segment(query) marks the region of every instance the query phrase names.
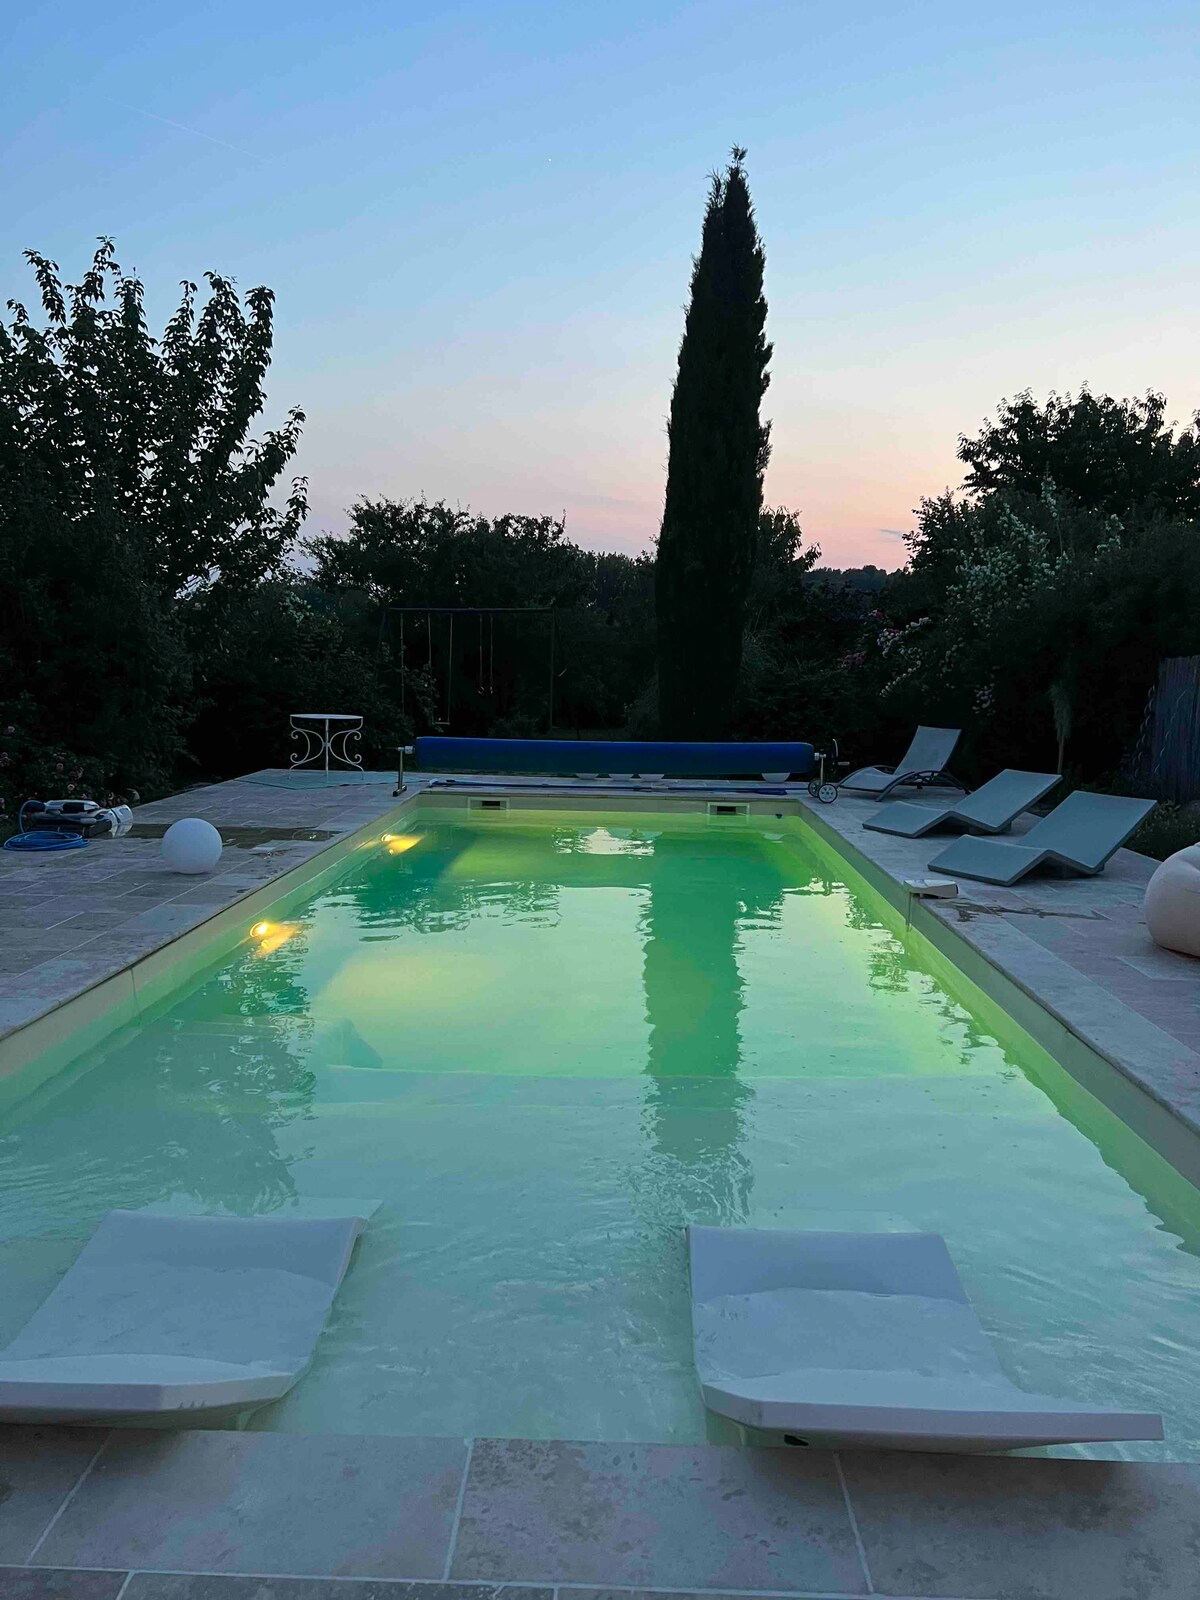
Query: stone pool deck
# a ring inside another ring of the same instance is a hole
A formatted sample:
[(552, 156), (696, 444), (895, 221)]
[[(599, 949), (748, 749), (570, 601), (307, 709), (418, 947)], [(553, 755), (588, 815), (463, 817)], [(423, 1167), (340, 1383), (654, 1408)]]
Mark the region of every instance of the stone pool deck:
[(616, 1600), (617, 1594), (905, 1597), (916, 1600), (1194, 1600), (1200, 1589), (1200, 1468), (1071, 1461), (510, 1440), (224, 1433), (102, 1433), (67, 1429), (1, 1429), (0, 1594), (7, 1600), (418, 1600), (474, 1600), (503, 1591), (515, 1600)]
[[(394, 773), (369, 773), (351, 783), (289, 789), (287, 772), (267, 770), (237, 780), (193, 790), (136, 808), (134, 833), (120, 839), (98, 840), (85, 850), (33, 855), (0, 851), (0, 1040), (96, 984), (133, 965), (394, 809)], [(219, 828), (227, 845), (215, 872), (201, 877), (182, 876), (167, 869), (160, 854), (161, 834), (172, 821), (199, 814)]]
[[(862, 1596), (936, 1600), (1197, 1600), (1200, 1595), (1200, 1466), (537, 1441), (0, 1427), (0, 1600), (468, 1600), (504, 1589), (517, 1600), (615, 1600), (618, 1595)], [(136, 836), (45, 859), (0, 853), (0, 1039), (161, 948), (394, 810), (391, 774), (333, 788), (283, 788), (284, 774), (267, 772), (139, 808)], [(1140, 921), (1141, 892), (1154, 864), (1122, 851), (1101, 880), (1032, 880), (1012, 891), (965, 884), (958, 900), (919, 908), (963, 939), (1190, 1128), (1200, 1126), (1200, 1018), (1195, 963), (1154, 949)], [(862, 869), (897, 880), (923, 874), (940, 841), (899, 841), (861, 828), (871, 804), (845, 796), (829, 808), (795, 795), (818, 829)], [(164, 870), (155, 837), (171, 819), (207, 815), (229, 840), (218, 874), (196, 881)]]

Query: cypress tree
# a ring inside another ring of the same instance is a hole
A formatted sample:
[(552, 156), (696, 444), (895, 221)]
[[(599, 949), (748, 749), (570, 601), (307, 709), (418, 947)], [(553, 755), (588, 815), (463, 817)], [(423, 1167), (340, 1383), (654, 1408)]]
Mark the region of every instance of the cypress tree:
[(768, 384), (771, 347), (765, 339), (764, 258), (743, 167), (746, 151), (735, 146), (726, 173), (712, 175), (670, 409), (668, 475), (655, 571), (660, 729), (667, 738), (720, 738), (729, 732), (741, 661), (746, 602), (753, 569), (764, 474), (769, 454), (769, 425), (760, 421), (760, 402)]

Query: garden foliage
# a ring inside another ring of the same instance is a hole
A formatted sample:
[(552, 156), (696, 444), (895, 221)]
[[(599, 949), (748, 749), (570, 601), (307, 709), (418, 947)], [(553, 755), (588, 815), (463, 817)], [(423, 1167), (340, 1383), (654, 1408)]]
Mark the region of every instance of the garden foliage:
[(62, 773), (98, 792), (160, 787), (174, 779), (186, 759), (186, 731), (196, 703), (196, 668), (223, 597), (245, 596), (281, 570), (306, 510), (303, 480), (295, 480), (281, 510), (270, 499), (296, 448), (303, 415), (292, 410), (282, 427), (251, 440), (249, 430), (261, 409), (272, 334), (272, 294), (252, 289), (243, 304), (230, 280), (210, 273), (203, 303), (188, 282), (160, 340), (151, 336), (144, 313), (142, 283), (117, 265), (111, 242), (104, 240), (78, 285), (64, 284), (55, 263), (28, 251), (40, 298), (40, 318), (12, 300), (0, 329), (0, 727), (15, 729), (5, 749), (9, 801), (23, 788), (53, 786), (60, 763), (44, 774), (36, 749), (62, 752)]
[[(28, 795), (118, 798), (287, 762), (287, 713), (327, 707), (365, 715), (367, 761), (382, 766), (417, 731), (512, 735), (545, 733), (553, 681), (555, 735), (728, 733), (745, 738), (837, 739), (851, 760), (888, 760), (920, 721), (963, 726), (962, 776), (979, 781), (1004, 765), (1065, 771), (1069, 782), (1117, 786), (1162, 657), (1200, 654), (1200, 418), (1181, 430), (1167, 421), (1162, 397), (1019, 396), (959, 445), (964, 484), (920, 503), (902, 571), (824, 569), (793, 511), (760, 507), (767, 438), (756, 411), (766, 380), (760, 251), (738, 158), (713, 188), (672, 408), (671, 471), (658, 558), (586, 551), (569, 540), (561, 517), (481, 516), (441, 501), (360, 498), (346, 535), (303, 538), (305, 483), (289, 474), (303, 419), (299, 410), (257, 435), (272, 344), (272, 294), (210, 274), (204, 294), (188, 282), (160, 338), (149, 333), (138, 278), (122, 272), (105, 240), (79, 285), (64, 285), (55, 264), (31, 252), (40, 315), (11, 300), (0, 328), (0, 832)], [(512, 608), (490, 620), (411, 613), (401, 625), (393, 606)], [(1195, 835), (1196, 808), (1180, 807), (1151, 849)], [(525, 608), (554, 608), (554, 658), (548, 619)]]
[(923, 720), (963, 726), (968, 732), (967, 758), (981, 774), (1002, 764), (1068, 772), (1089, 783), (1114, 779), (1139, 725), (1160, 658), (1200, 653), (1200, 451), (1196, 426), (1176, 432), (1165, 420), (1162, 396), (1119, 402), (1083, 393), (1036, 404), (1027, 394), (1005, 405), (977, 437), (960, 440), (959, 456), (969, 467), (964, 493), (925, 500), (909, 539), (910, 565), (886, 590), (887, 624), (871, 640), (871, 661), (883, 701)]

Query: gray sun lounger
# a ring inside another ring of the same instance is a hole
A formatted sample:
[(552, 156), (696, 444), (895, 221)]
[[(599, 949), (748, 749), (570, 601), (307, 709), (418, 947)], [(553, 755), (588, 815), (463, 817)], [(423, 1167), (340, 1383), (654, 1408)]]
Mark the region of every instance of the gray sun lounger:
[(924, 787), (933, 784), (951, 784), (965, 792), (965, 786), (946, 769), (960, 737), (961, 730), (919, 726), (905, 756), (895, 768), (872, 766), (862, 768), (839, 780), (838, 787), (852, 792), (884, 797), (900, 786)]
[(972, 1308), (943, 1239), (937, 1234), (793, 1232), (692, 1226), (688, 1230), (695, 1362), (707, 1408), (736, 1422), (809, 1445), (979, 1452), (1072, 1442), (1163, 1438), (1162, 1418), (1022, 1391), (1006, 1377)]
[(1097, 875), (1157, 803), (1152, 800), (1076, 791), (1045, 817), (1040, 819), (1017, 841), (964, 837), (955, 840), (928, 864), (931, 870), (957, 877), (968, 877), (1007, 887), (1041, 865), (1054, 864), (1081, 875)]
[(863, 820), (863, 826), (869, 829), (911, 838), (916, 838), (942, 827), (956, 827), (971, 833), (993, 834), (1006, 831), (1017, 817), (1032, 806), (1061, 781), (1060, 776), (1012, 769), (1005, 769), (955, 805), (947, 807), (933, 807), (902, 801), (890, 802)]
[(181, 1426), (226, 1419), (285, 1395), (308, 1367), (369, 1207), (360, 1215), (315, 1218), (174, 1216), (114, 1210), (106, 1216), (69, 1270), (0, 1357), (0, 1420), (22, 1422), (134, 1423)]

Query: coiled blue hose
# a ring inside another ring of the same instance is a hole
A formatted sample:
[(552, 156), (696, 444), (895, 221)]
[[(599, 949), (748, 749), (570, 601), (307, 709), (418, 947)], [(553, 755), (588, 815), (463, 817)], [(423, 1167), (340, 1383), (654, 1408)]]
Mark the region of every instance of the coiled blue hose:
[[(82, 835), (63, 830), (20, 831), (3, 842), (4, 850), (36, 852), (75, 849), (86, 846), (88, 840)], [(36, 809), (38, 802), (26, 800), (18, 812), (18, 828), (22, 829), (25, 813), (31, 806)]]
[(88, 841), (81, 835), (57, 830), (40, 830), (32, 832), (16, 834), (3, 841), (3, 849), (7, 851), (51, 851), (73, 849), (86, 847)]

